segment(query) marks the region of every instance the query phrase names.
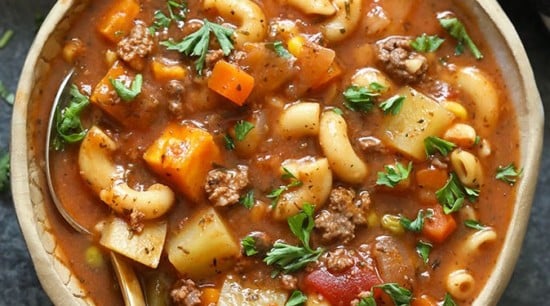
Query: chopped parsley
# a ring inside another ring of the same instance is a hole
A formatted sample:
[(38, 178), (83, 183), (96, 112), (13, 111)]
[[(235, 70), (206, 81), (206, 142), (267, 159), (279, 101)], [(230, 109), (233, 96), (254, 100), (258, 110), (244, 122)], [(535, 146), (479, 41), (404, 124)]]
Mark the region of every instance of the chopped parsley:
[(157, 31), (164, 28), (168, 28), (170, 25), (172, 20), (161, 11), (159, 10), (160, 11), (155, 11), (154, 16), (153, 23), (149, 28), (149, 30), (152, 35)]
[(398, 162), (394, 165), (385, 165), (384, 167), (386, 172), (378, 172), (377, 174), (378, 178), (376, 182), (377, 185), (382, 185), (387, 186), (392, 188), (396, 186), (400, 182), (408, 179), (410, 173), (412, 169), (412, 162), (409, 162), (407, 168)]
[(155, 11), (152, 24), (149, 28), (149, 30), (152, 35), (157, 31), (161, 29), (168, 28), (172, 21), (182, 21), (186, 18), (187, 12), (187, 3), (183, 1), (177, 2), (179, 1), (169, 0), (167, 2), (168, 16), (160, 10)]
[(7, 152), (0, 154), (0, 191), (2, 191), (6, 190), (9, 184), (10, 172), (10, 154)]
[(335, 107), (331, 109), (333, 112), (341, 116), (343, 115), (343, 113), (342, 109), (338, 108), (339, 107)]
[(425, 210), (420, 209), (417, 214), (417, 215), (416, 219), (412, 220), (409, 219), (404, 216), (400, 216), (400, 223), (406, 230), (414, 232), (418, 232), (422, 231), (424, 224), (425, 218), (429, 218), (433, 216), (433, 211), (430, 209), (425, 212), (423, 211)]
[(248, 133), (254, 128), (254, 125), (247, 121), (241, 120), (236, 123), (234, 130), (235, 130), (235, 138), (239, 141), (243, 141)]
[(508, 184), (513, 185), (516, 183), (518, 178), (521, 177), (522, 173), (523, 173), (523, 169), (517, 169), (515, 165), (511, 163), (506, 166), (498, 166), (495, 178), (504, 182)]
[(307, 300), (307, 296), (299, 290), (294, 290), (288, 300), (285, 304), (285, 306), (300, 306), (304, 305)]
[(395, 305), (400, 306), (407, 306), (411, 304), (412, 298), (412, 293), (407, 289), (403, 287), (396, 283), (387, 283), (379, 285), (373, 286), (370, 291), (370, 296), (361, 298), (361, 299), (357, 305), (360, 306), (377, 306), (376, 300), (374, 297), (374, 288), (380, 288), (391, 298)]
[(14, 94), (8, 91), (8, 90), (4, 85), (2, 81), (0, 81), (0, 97), (6, 102), (11, 105), (13, 105), (14, 101)]
[(164, 41), (159, 44), (165, 46), (169, 50), (175, 50), (187, 56), (198, 56), (198, 58), (195, 62), (195, 67), (198, 74), (201, 75), (204, 67), (207, 52), (208, 52), (210, 40), (210, 34), (213, 33), (223, 52), (227, 56), (234, 48), (232, 38), (234, 31), (233, 29), (214, 23), (204, 19), (203, 27), (185, 37), (181, 42), (177, 43), (170, 41)]
[(128, 102), (133, 100), (141, 93), (143, 78), (141, 74), (137, 74), (132, 82), (131, 81), (130, 87), (126, 87), (124, 83), (117, 79), (109, 79), (116, 92), (119, 97), (124, 101)]
[(438, 151), (441, 155), (446, 156), (455, 148), (456, 148), (456, 144), (453, 143), (445, 140), (436, 136), (428, 136), (428, 137), (424, 139), (424, 143), (426, 155), (429, 156), (434, 155)]
[(10, 29), (7, 29), (0, 37), (0, 49), (4, 48), (9, 42), (12, 37), (14, 33), (14, 31)]
[(479, 195), (479, 190), (477, 189), (467, 187), (462, 185), (457, 176), (453, 171), (444, 187), (436, 191), (436, 196), (439, 203), (443, 206), (444, 214), (449, 214), (457, 211), (462, 207), (464, 202), (466, 198), (471, 202), (475, 201)]
[(415, 50), (419, 52), (434, 52), (441, 46), (444, 41), (445, 40), (441, 38), (436, 35), (430, 35), (430, 36), (425, 33), (421, 34), (423, 35), (417, 37), (413, 40), (411, 42), (411, 47)]
[(247, 236), (241, 240), (241, 246), (242, 246), (246, 256), (252, 256), (258, 254), (258, 252), (256, 248), (256, 240), (251, 236)]
[(382, 111), (386, 114), (397, 115), (400, 111), (402, 107), (405, 100), (405, 96), (396, 95), (382, 102), (379, 106)]
[(456, 302), (454, 301), (449, 293), (446, 293), (444, 299), (442, 306), (457, 306)]
[(285, 47), (281, 41), (274, 41), (274, 42), (270, 44), (272, 45), (273, 49), (278, 56), (284, 58), (289, 59), (293, 57), (293, 56)]
[(246, 194), (239, 199), (239, 203), (245, 207), (245, 208), (250, 209), (254, 206), (255, 202), (254, 192), (253, 190), (249, 190)]
[(426, 265), (429, 261), (429, 255), (432, 249), (432, 244), (422, 241), (418, 241), (416, 246), (416, 250), (417, 254), (421, 257), (422, 260)]
[(75, 143), (81, 141), (85, 136), (87, 132), (83, 127), (80, 118), (81, 113), (88, 105), (90, 103), (88, 97), (80, 93), (76, 85), (72, 84), (70, 88), (70, 94), (71, 98), (68, 106), (62, 109), (57, 108), (55, 116), (55, 125), (57, 134), (53, 142), (54, 148), (60, 151), (65, 143)]
[(275, 207), (279, 200), (279, 199), (283, 192), (289, 190), (290, 188), (297, 187), (302, 185), (302, 182), (293, 174), (285, 167), (283, 167), (283, 173), (281, 177), (283, 179), (290, 180), (290, 183), (286, 185), (281, 186), (271, 191), (266, 197), (272, 199), (271, 206)]
[(477, 60), (483, 59), (483, 55), (468, 34), (463, 23), (455, 17), (440, 17), (438, 19), (441, 26), (454, 38), (458, 41), (457, 46), (454, 53), (458, 55), (463, 53), (464, 45), (469, 49)]
[(224, 140), (224, 145), (226, 149), (230, 151), (235, 149), (235, 143), (233, 139), (230, 135), (226, 134), (225, 134), (223, 138)]
[(482, 230), (487, 228), (487, 226), (480, 223), (479, 221), (471, 219), (469, 219), (464, 221), (464, 225), (469, 228), (471, 228), (477, 230)]
[(384, 86), (378, 83), (374, 82), (367, 87), (353, 85), (348, 87), (343, 93), (345, 99), (344, 106), (353, 111), (359, 112), (357, 111), (367, 112), (371, 111), (374, 107), (375, 100), (385, 88)]
[(301, 246), (293, 246), (280, 241), (275, 242), (272, 248), (264, 259), (264, 262), (268, 265), (274, 265), (279, 269), (285, 273), (293, 272), (302, 269), (308, 264), (317, 260), (324, 250), (319, 247), (315, 250), (312, 250), (309, 244), (309, 239), (314, 226), (313, 214), (314, 212), (314, 206), (306, 202), (299, 213), (287, 219), (287, 221), (291, 231), (301, 242)]

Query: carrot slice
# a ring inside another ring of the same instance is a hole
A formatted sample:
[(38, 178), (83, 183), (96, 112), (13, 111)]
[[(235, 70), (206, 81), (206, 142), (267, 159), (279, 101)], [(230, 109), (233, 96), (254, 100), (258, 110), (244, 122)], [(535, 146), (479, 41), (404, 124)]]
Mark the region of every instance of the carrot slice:
[(422, 232), (422, 234), (426, 237), (431, 241), (435, 243), (441, 243), (445, 241), (455, 230), (457, 226), (455, 219), (452, 215), (448, 215), (444, 213), (442, 207), (439, 205), (437, 205), (432, 208), (434, 212), (433, 216), (430, 218), (426, 218)]
[(429, 296), (429, 295), (424, 294), (420, 296), (413, 298), (411, 305), (414, 306), (437, 306), (437, 302), (435, 301), (433, 297)]
[(105, 14), (104, 14), (97, 27), (98, 32), (102, 34), (107, 39), (112, 42), (118, 42), (129, 33), (133, 25), (134, 20), (139, 13), (140, 9), (139, 3), (135, 0), (119, 0), (113, 2), (113, 4)]
[(255, 82), (252, 76), (235, 65), (220, 59), (215, 65), (208, 81), (208, 87), (212, 90), (225, 97), (240, 106), (242, 106), (252, 91)]

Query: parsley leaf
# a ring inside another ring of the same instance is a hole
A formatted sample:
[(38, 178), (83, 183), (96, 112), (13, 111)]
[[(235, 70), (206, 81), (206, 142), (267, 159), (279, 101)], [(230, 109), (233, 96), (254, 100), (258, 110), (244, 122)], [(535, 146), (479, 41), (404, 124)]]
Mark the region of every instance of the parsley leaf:
[(117, 94), (122, 100), (127, 102), (131, 101), (137, 97), (141, 92), (142, 85), (143, 81), (143, 78), (141, 74), (137, 74), (134, 79), (131, 83), (130, 87), (126, 87), (124, 83), (117, 79), (110, 79), (110, 81), (115, 90)]
[(152, 35), (157, 31), (164, 28), (168, 28), (170, 25), (172, 20), (161, 11), (155, 11), (154, 16), (153, 24), (149, 27), (149, 30)]
[(286, 179), (292, 181), (288, 184), (280, 187), (271, 191), (266, 197), (272, 199), (271, 206), (275, 207), (282, 193), (287, 190), (293, 187), (297, 187), (302, 185), (302, 182), (293, 174), (285, 167), (283, 167), (283, 173), (281, 176), (282, 179)]
[(223, 138), (224, 140), (224, 145), (226, 149), (230, 151), (235, 149), (235, 143), (233, 139), (230, 135), (226, 134), (225, 134)]
[(445, 156), (449, 154), (455, 147), (456, 149), (456, 144), (453, 143), (445, 140), (436, 136), (428, 136), (428, 137), (424, 139), (424, 143), (426, 155), (428, 156), (433, 155), (438, 151), (441, 155)]
[(449, 214), (458, 211), (463, 205), (466, 196), (470, 202), (475, 201), (479, 195), (479, 190), (463, 186), (454, 172), (452, 172), (446, 184), (440, 189), (436, 191), (436, 196), (439, 203), (443, 206), (444, 214)]
[(164, 41), (159, 44), (165, 46), (169, 50), (175, 50), (187, 56), (197, 56), (199, 57), (195, 62), (195, 67), (199, 75), (201, 75), (203, 70), (207, 52), (209, 48), (210, 34), (213, 33), (217, 40), (225, 56), (227, 56), (234, 48), (231, 36), (233, 35), (234, 30), (204, 19), (204, 23), (201, 28), (185, 37), (181, 42), (177, 43), (170, 41)]
[(421, 257), (424, 263), (427, 264), (429, 261), (429, 255), (433, 246), (429, 243), (421, 241), (418, 241), (417, 245), (416, 246), (416, 250), (417, 254)]
[(253, 190), (249, 190), (246, 194), (239, 199), (239, 203), (245, 207), (245, 208), (250, 209), (254, 206), (255, 202), (254, 192)]
[(396, 95), (382, 102), (379, 106), (381, 110), (382, 109), (385, 114), (397, 115), (400, 111), (402, 107), (405, 100), (405, 96), (402, 96)]
[(375, 286), (373, 287), (381, 288), (384, 292), (390, 296), (393, 301), (395, 305), (400, 306), (410, 305), (412, 298), (412, 293), (407, 289), (403, 287), (396, 283), (387, 283), (380, 285)]
[(309, 245), (310, 238), (310, 234), (315, 224), (314, 223), (313, 215), (314, 211), (314, 206), (309, 203), (304, 203), (301, 211), (295, 215), (288, 218), (287, 222), (292, 233), (300, 240), (302, 244), (307, 250), (312, 251)]
[(76, 85), (72, 84), (70, 88), (70, 93), (71, 99), (69, 105), (61, 110), (58, 108), (55, 115), (55, 123), (57, 134), (53, 142), (55, 150), (60, 150), (65, 143), (75, 143), (81, 141), (85, 136), (87, 132), (83, 127), (80, 118), (81, 113), (88, 105), (90, 103), (88, 97), (80, 93)]
[(445, 40), (435, 35), (428, 36), (426, 33), (421, 34), (423, 35), (417, 37), (413, 40), (411, 42), (411, 47), (415, 50), (419, 52), (433, 52), (437, 50), (441, 45), (444, 41)]
[(186, 1), (182, 1), (168, 0), (167, 2), (167, 6), (169, 13), (171, 19), (177, 21), (183, 21), (186, 17), (188, 10), (187, 3)]
[(367, 296), (369, 297), (365, 297), (361, 298), (361, 299), (357, 305), (358, 306), (377, 306), (376, 300), (375, 300), (373, 296)]
[(0, 155), (0, 191), (4, 191), (7, 187), (9, 185), (10, 171), (10, 156), (8, 152), (6, 152)]
[(459, 42), (455, 50), (455, 54), (461, 54), (465, 44), (469, 49), (477, 60), (483, 59), (483, 55), (468, 34), (463, 23), (455, 17), (442, 17), (438, 18), (440, 25), (454, 38)]
[(294, 290), (288, 300), (285, 304), (285, 306), (302, 306), (307, 300), (307, 296), (302, 293), (302, 292), (298, 290)]
[(409, 163), (406, 169), (401, 163), (398, 162), (394, 165), (385, 165), (384, 167), (386, 172), (377, 172), (378, 178), (376, 182), (377, 185), (382, 185), (387, 186), (392, 188), (396, 186), (398, 183), (407, 179), (412, 169), (412, 162)]
[(5, 31), (0, 38), (0, 49), (4, 48), (9, 42), (12, 37), (14, 33), (14, 31), (10, 29), (9, 29)]
[(335, 107), (331, 109), (333, 112), (341, 116), (343, 116), (343, 112), (342, 109), (338, 108), (339, 107)]
[(8, 91), (8, 90), (4, 85), (2, 81), (0, 81), (0, 97), (5, 100), (8, 104), (13, 105), (14, 101), (14, 94)]
[(258, 254), (258, 252), (256, 248), (256, 240), (251, 236), (247, 236), (241, 240), (241, 246), (242, 246), (246, 256), (252, 256)]
[(457, 306), (456, 302), (454, 301), (449, 293), (446, 293), (442, 306)]
[(508, 184), (513, 185), (517, 182), (517, 178), (518, 178), (522, 175), (523, 171), (523, 169), (517, 169), (513, 163), (511, 163), (506, 166), (498, 166), (497, 171), (495, 178), (504, 182)]
[(243, 141), (248, 133), (254, 128), (254, 125), (247, 121), (241, 120), (236, 123), (234, 130), (235, 128), (235, 138), (239, 141)]
[(428, 209), (425, 214), (424, 210), (420, 209), (417, 214), (417, 216), (415, 220), (410, 220), (404, 216), (400, 216), (400, 224), (407, 230), (414, 232), (418, 232), (422, 231), (424, 224), (425, 218), (431, 218), (433, 215), (433, 210), (429, 209)]
[(368, 112), (373, 109), (375, 100), (385, 88), (384, 86), (378, 83), (373, 82), (367, 87), (358, 86), (354, 85), (348, 87), (343, 93), (345, 99), (344, 106), (353, 111), (359, 111)]
[(271, 44), (273, 48), (273, 49), (278, 56), (283, 58), (288, 59), (292, 58), (293, 56), (285, 47), (281, 41), (275, 41)]
[(476, 220), (470, 219), (464, 221), (464, 224), (466, 227), (478, 230), (482, 230), (487, 228), (487, 226), (482, 224)]

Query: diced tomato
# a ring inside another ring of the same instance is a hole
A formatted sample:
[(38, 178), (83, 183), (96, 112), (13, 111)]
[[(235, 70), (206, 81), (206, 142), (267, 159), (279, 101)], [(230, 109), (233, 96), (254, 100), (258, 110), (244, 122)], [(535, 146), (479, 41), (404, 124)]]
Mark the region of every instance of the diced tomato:
[(382, 283), (375, 271), (365, 268), (361, 268), (355, 266), (342, 273), (332, 273), (325, 269), (319, 269), (312, 272), (305, 277), (304, 282), (306, 287), (306, 291), (311, 293), (315, 292), (320, 294), (333, 305), (349, 305), (352, 300), (357, 298), (358, 294), (364, 291), (369, 291), (374, 286)]

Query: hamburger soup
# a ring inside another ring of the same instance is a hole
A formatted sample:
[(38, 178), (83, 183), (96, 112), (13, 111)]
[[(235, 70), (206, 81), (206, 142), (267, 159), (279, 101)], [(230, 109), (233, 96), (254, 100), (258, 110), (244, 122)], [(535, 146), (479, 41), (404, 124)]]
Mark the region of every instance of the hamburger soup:
[[(51, 70), (40, 84), (31, 113), (31, 136), (38, 151), (51, 150), (53, 181), (63, 205), (92, 235), (79, 234), (66, 224), (49, 201), (47, 212), (54, 221), (52, 229), (67, 264), (82, 284), (85, 296), (99, 305), (122, 305), (122, 298), (108, 255), (110, 251), (123, 255), (137, 273), (148, 305), (470, 305), (491, 273), (504, 240), (514, 203), (514, 185), (521, 175), (516, 117), (494, 57), (473, 19), (457, 1), (445, 0), (202, 0), (98, 0), (83, 3), (85, 9), (74, 12), (57, 57), (50, 62)], [(57, 110), (55, 140), (51, 147), (44, 144), (47, 117), (60, 82), (73, 68), (68, 106)]]

